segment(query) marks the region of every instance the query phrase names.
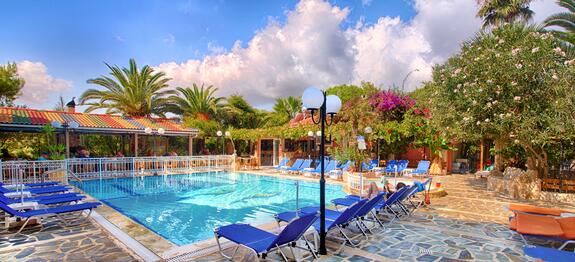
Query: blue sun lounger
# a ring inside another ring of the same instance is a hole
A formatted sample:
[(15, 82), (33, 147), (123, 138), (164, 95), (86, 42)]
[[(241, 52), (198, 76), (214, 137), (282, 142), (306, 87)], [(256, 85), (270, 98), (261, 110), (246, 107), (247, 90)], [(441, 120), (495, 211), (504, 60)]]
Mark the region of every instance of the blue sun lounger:
[[(27, 188), (24, 189), (25, 192), (29, 192), (32, 194), (46, 194), (59, 193), (68, 191), (72, 190), (70, 188), (63, 186), (51, 186), (47, 187)], [(4, 194), (9, 193), (16, 193), (21, 192), (18, 190), (14, 190), (5, 188), (5, 187), (0, 186), (0, 193)]]
[[(60, 183), (59, 182), (55, 182), (50, 181), (48, 182), (27, 183), (24, 183), (25, 188), (28, 187), (40, 187), (53, 186), (60, 185)], [(0, 181), (0, 186), (4, 186), (6, 185), (1, 182)]]
[[(344, 237), (340, 239), (344, 241), (341, 247), (347, 243), (348, 243), (354, 247), (356, 247), (351, 238), (348, 237), (342, 229), (346, 227), (356, 218), (356, 215), (361, 207), (365, 205), (368, 200), (364, 199), (359, 201), (353, 205), (344, 210), (340, 212), (326, 209), (326, 219), (325, 224), (326, 232), (329, 232), (331, 230), (337, 230)], [(274, 217), (278, 223), (283, 222), (288, 222), (292, 219), (299, 216), (307, 215), (304, 213), (307, 209), (303, 208), (297, 211), (290, 211), (281, 213), (274, 215)], [(318, 219), (313, 225), (317, 232), (321, 231), (320, 230), (320, 222)], [(316, 207), (312, 207), (307, 210), (311, 211), (318, 210), (320, 209)]]
[[(324, 161), (325, 168), (324, 171), (326, 174), (333, 170), (335, 170), (337, 166), (337, 161), (335, 160), (330, 160), (326, 165)], [(321, 173), (321, 164), (319, 164), (314, 170), (310, 171), (309, 172), (313, 174), (318, 175)]]
[(302, 163), (297, 169), (291, 170), (290, 171), (298, 172), (302, 172), (305, 169), (310, 167), (312, 162), (312, 160), (308, 159), (306, 161), (305, 159)]
[(93, 209), (102, 204), (98, 202), (88, 202), (86, 203), (78, 204), (61, 206), (49, 208), (26, 211), (19, 211), (14, 209), (3, 203), (0, 203), (0, 209), (5, 212), (11, 216), (20, 218), (24, 219), (24, 223), (21, 227), (15, 234), (19, 234), (21, 232), (31, 219), (36, 218), (55, 216), (59, 218), (61, 221), (67, 225), (70, 225), (60, 214), (77, 212), (86, 210), (90, 211), (86, 217), (86, 219), (90, 216)]
[(74, 193), (65, 193), (67, 194), (62, 194), (50, 195), (50, 197), (41, 197), (25, 198), (21, 199), (21, 198), (12, 199), (0, 194), (0, 202), (6, 204), (6, 205), (15, 204), (23, 202), (36, 202), (39, 204), (48, 205), (66, 203), (73, 202), (77, 202), (85, 198), (85, 196)]
[[(313, 213), (304, 215), (293, 220), (277, 235), (272, 233), (252, 226), (247, 224), (233, 224), (216, 228), (214, 231), (215, 236), (221, 255), (228, 259), (232, 260), (241, 245), (253, 251), (258, 258), (265, 258), (270, 251), (277, 250), (285, 261), (289, 261), (281, 248), (284, 247), (289, 247), (293, 255), (293, 247), (298, 247), (295, 242), (303, 238), (315, 259), (316, 255), (311, 246), (304, 236), (305, 232), (312, 226), (317, 219), (318, 213)], [(237, 244), (237, 246), (231, 256), (224, 255), (219, 239), (223, 237)]]
[(280, 170), (294, 171), (298, 169), (302, 164), (305, 161), (302, 159), (296, 159), (292, 165), (291, 167), (281, 167)]
[[(380, 213), (381, 211), (385, 211), (389, 214), (394, 216), (392, 220), (387, 223), (392, 223), (395, 219), (400, 218), (400, 213), (392, 209), (392, 207), (398, 205), (401, 198), (406, 194), (409, 187), (407, 186), (402, 188), (396, 192), (390, 195), (388, 199), (384, 201), (381, 201), (377, 203), (374, 209), (376, 213)], [(349, 195), (343, 198), (334, 199), (331, 201), (336, 207), (341, 206), (350, 206), (363, 199), (358, 196), (354, 195)]]
[(410, 172), (410, 174), (415, 175), (424, 175), (428, 174), (430, 167), (430, 161), (427, 161), (423, 160), (419, 162), (417, 168), (414, 170)]
[(277, 166), (273, 167), (278, 170), (287, 165), (289, 161), (289, 158), (282, 158)]
[(549, 248), (545, 247), (540, 247), (528, 246), (523, 249), (525, 255), (535, 258), (550, 262), (570, 262), (575, 261), (575, 252), (565, 251), (565, 250)]

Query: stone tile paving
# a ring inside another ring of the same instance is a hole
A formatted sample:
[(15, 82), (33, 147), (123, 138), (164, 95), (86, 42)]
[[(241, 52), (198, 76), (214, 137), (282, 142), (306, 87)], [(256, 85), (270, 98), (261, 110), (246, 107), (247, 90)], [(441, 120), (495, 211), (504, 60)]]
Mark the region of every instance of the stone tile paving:
[(86, 221), (80, 224), (68, 226), (64, 226), (53, 218), (47, 218), (42, 221), (44, 226), (42, 231), (39, 225), (29, 226), (20, 235), (13, 235), (14, 230), (9, 231), (4, 229), (0, 230), (0, 261), (136, 261), (139, 260), (126, 250), (120, 246), (117, 242), (107, 235), (105, 231), (97, 226), (91, 221)]
[[(363, 240), (357, 248), (347, 247), (339, 254), (333, 254), (337, 248), (336, 242), (328, 241), (329, 255), (323, 257), (318, 261), (532, 261), (533, 259), (524, 256), (522, 251), (523, 243), (518, 235), (508, 229), (507, 224), (509, 213), (504, 207), (507, 203), (520, 202), (548, 206), (550, 204), (539, 201), (519, 201), (487, 191), (485, 179), (477, 179), (469, 175), (456, 175), (439, 178), (449, 194), (445, 197), (434, 199), (429, 207), (422, 208), (411, 217), (397, 221), (387, 227), (385, 231), (376, 233)], [(225, 261), (219, 254), (215, 253), (194, 261)], [(254, 257), (242, 250), (239, 261), (252, 261)], [(281, 259), (273, 253), (268, 259), (272, 261)], [(557, 207), (575, 210), (573, 206), (562, 205)], [(536, 242), (541, 245), (551, 245), (557, 243)]]

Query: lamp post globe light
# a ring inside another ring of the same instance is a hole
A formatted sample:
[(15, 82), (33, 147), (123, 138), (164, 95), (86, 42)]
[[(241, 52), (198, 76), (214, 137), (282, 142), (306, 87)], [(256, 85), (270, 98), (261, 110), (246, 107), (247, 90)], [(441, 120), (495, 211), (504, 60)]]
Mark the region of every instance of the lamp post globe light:
[[(217, 137), (220, 138), (223, 136), (223, 132), (219, 130), (216, 133)], [(222, 155), (226, 154), (224, 152), (225, 149), (224, 140), (224, 139), (222, 139)]]
[[(331, 124), (334, 116), (338, 113), (341, 108), (341, 102), (340, 98), (334, 95), (326, 95), (325, 92), (313, 87), (308, 87), (303, 93), (302, 97), (303, 107), (310, 111), (314, 124), (320, 124), (320, 130), (316, 133), (320, 138), (320, 164), (321, 168), (320, 177), (320, 239), (319, 254), (323, 255), (327, 254), (325, 243), (326, 236), (325, 219), (325, 175), (324, 177), (325, 169), (325, 126)], [(315, 112), (319, 110), (319, 120), (317, 123), (314, 117)], [(330, 118), (329, 124), (327, 121), (328, 114)], [(309, 131), (308, 136), (311, 132), (313, 136), (313, 132)]]

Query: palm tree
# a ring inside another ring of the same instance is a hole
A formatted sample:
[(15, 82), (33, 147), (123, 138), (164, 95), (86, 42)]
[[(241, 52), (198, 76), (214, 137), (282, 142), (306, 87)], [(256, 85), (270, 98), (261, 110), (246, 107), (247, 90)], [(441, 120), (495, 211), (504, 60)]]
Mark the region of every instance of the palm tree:
[(297, 113), (301, 111), (302, 106), (302, 102), (300, 98), (291, 96), (288, 96), (290, 97), (276, 99), (276, 102), (274, 106), (273, 105), (273, 110), (275, 113), (283, 115), (289, 119), (287, 120), (294, 118)]
[(206, 87), (202, 84), (201, 88), (195, 84), (193, 84), (192, 88), (188, 87), (187, 88), (179, 87), (176, 88), (177, 93), (168, 98), (171, 102), (167, 109), (171, 112), (179, 115), (197, 118), (198, 119), (208, 121), (212, 115), (213, 117), (222, 108), (224, 99), (223, 97), (216, 97), (215, 93), (218, 89), (211, 86)]
[(122, 68), (115, 66), (106, 65), (110, 70), (111, 77), (107, 76), (102, 76), (98, 78), (88, 80), (87, 83), (99, 85), (105, 88), (105, 90), (91, 89), (86, 90), (80, 97), (80, 104), (85, 105), (89, 105), (85, 112), (90, 112), (99, 109), (105, 109), (107, 113), (111, 113), (132, 116), (149, 116), (151, 115), (164, 116), (167, 101), (166, 96), (173, 93), (165, 89), (170, 78), (165, 77), (165, 73), (161, 72), (155, 72), (152, 68), (146, 65), (139, 70), (134, 59), (129, 59), (129, 68)]
[(557, 4), (567, 9), (567, 12), (558, 13), (551, 16), (547, 18), (544, 22), (545, 27), (557, 26), (563, 28), (563, 31), (555, 30), (551, 30), (556, 36), (567, 44), (567, 45), (572, 47), (575, 46), (575, 0), (558, 0)]
[(491, 26), (497, 27), (506, 24), (520, 20), (527, 21), (533, 17), (534, 12), (529, 7), (529, 5), (532, 0), (477, 0), (480, 7), (477, 16), (484, 19), (483, 28)]

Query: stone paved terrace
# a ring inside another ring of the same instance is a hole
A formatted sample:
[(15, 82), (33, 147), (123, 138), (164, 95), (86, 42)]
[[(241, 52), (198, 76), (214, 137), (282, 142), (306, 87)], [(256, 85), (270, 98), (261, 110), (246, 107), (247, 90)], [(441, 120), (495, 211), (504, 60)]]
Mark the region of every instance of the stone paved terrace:
[[(507, 221), (510, 214), (504, 207), (509, 203), (519, 201), (494, 194), (486, 190), (486, 179), (475, 178), (471, 175), (453, 175), (438, 178), (434, 178), (434, 183), (438, 181), (442, 183), (446, 190), (448, 195), (444, 197), (433, 199), (431, 206), (419, 209), (412, 217), (392, 223), (385, 232), (380, 232), (370, 236), (367, 240), (363, 239), (358, 248), (347, 247), (339, 254), (334, 254), (337, 245), (333, 242), (328, 242), (328, 253), (333, 255), (322, 257), (319, 261), (532, 261), (522, 253), (523, 243), (518, 235), (507, 228)], [(226, 261), (219, 254), (215, 253), (193, 261)], [(242, 252), (238, 257), (243, 257), (242, 261), (252, 261), (253, 257), (246, 252)], [(544, 206), (554, 206), (538, 201), (522, 201), (520, 202)], [(575, 210), (574, 206), (561, 205), (560, 208)], [(279, 260), (279, 256), (272, 254), (269, 260)], [(541, 245), (552, 245), (557, 243), (536, 242)]]
[(117, 241), (109, 236), (106, 231), (102, 229), (93, 222), (89, 220), (77, 225), (68, 226), (64, 226), (53, 218), (44, 219), (44, 227), (41, 231), (39, 226), (28, 226), (21, 235), (13, 236), (14, 231), (0, 230), (0, 261), (135, 261), (139, 260), (133, 255)]
[[(345, 247), (341, 253), (335, 255), (336, 242), (328, 241), (328, 252), (332, 255), (321, 257), (319, 261), (530, 261), (522, 253), (522, 243), (517, 235), (507, 228), (507, 218), (509, 214), (504, 207), (508, 203), (517, 201), (486, 191), (486, 179), (477, 179), (469, 175), (454, 175), (444, 177), (434, 178), (434, 183), (439, 181), (445, 186), (448, 196), (432, 199), (431, 206), (418, 210), (412, 217), (390, 224), (387, 230), (370, 236), (367, 240), (363, 239), (358, 248)], [(26, 236), (9, 238), (6, 231), (0, 231), (0, 261), (134, 261), (141, 260), (94, 223), (88, 223), (78, 226), (64, 227), (50, 219), (42, 231), (32, 227), (25, 230)], [(177, 261), (226, 261), (217, 252), (200, 258), (182, 259)], [(254, 261), (247, 252), (241, 250), (239, 261)], [(267, 260), (272, 261), (279, 260), (277, 254), (271, 254)], [(559, 206), (563, 208), (575, 210), (574, 206)], [(546, 203), (534, 202), (540, 206)]]

